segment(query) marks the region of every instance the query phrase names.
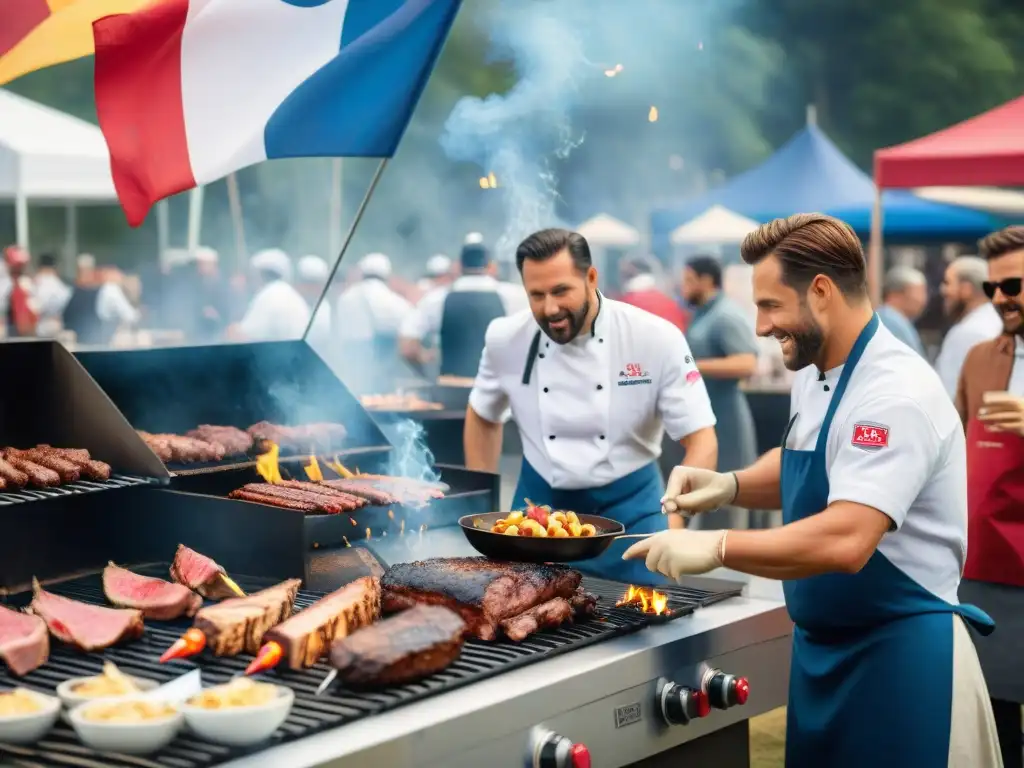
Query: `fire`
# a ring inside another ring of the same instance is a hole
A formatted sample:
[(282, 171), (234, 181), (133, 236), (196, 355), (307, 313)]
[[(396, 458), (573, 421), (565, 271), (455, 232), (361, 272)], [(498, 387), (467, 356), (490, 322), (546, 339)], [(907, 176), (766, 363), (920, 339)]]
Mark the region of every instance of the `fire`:
[(668, 606), (668, 597), (664, 594), (649, 588), (631, 586), (621, 600), (617, 603), (617, 607), (629, 607), (638, 608), (644, 613), (659, 615), (670, 613)]
[(623, 64), (616, 64), (615, 66), (608, 69), (604, 70), (604, 75), (609, 78), (615, 77), (618, 74), (623, 70)]
[(657, 121), (659, 116), (657, 106), (651, 106), (649, 110), (648, 117), (648, 121), (653, 123)]
[(372, 537), (372, 532), (371, 528), (367, 527), (365, 531), (365, 538), (367, 539), (371, 539)]
[(333, 462), (326, 462), (329, 467), (341, 477), (347, 479), (351, 479), (356, 476), (351, 472), (342, 464), (336, 455)]
[(267, 452), (258, 456), (256, 460), (256, 470), (261, 477), (267, 482), (273, 484), (280, 484), (283, 480), (279, 467), (279, 446), (271, 442)]
[(499, 186), (494, 172), (490, 172), (487, 176), (480, 177), (479, 184), (482, 189), (495, 189)]
[(324, 478), (317, 460), (315, 456), (311, 455), (309, 458), (310, 464), (304, 468), (305, 472), (310, 481), (315, 482), (322, 482)]

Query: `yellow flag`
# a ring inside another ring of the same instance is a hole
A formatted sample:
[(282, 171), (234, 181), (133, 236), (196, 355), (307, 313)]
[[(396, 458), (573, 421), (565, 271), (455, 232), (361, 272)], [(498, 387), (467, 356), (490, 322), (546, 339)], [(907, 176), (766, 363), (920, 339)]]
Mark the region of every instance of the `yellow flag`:
[(0, 86), (25, 74), (51, 66), (94, 54), (93, 21), (108, 15), (132, 12), (157, 0), (45, 0), (51, 13), (9, 49), (0, 59)]

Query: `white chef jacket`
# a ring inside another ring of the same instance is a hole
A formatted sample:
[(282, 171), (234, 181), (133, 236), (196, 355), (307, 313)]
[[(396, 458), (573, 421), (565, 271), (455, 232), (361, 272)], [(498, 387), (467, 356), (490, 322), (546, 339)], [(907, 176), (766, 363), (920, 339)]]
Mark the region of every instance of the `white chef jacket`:
[(990, 302), (986, 302), (968, 313), (948, 331), (942, 343), (939, 354), (935, 362), (935, 367), (950, 397), (955, 398), (958, 383), (962, 367), (968, 353), (972, 347), (981, 342), (991, 340), (1002, 333), (1003, 325), (998, 313)]
[(270, 282), (261, 287), (253, 297), (239, 325), (246, 339), (251, 340), (294, 340), (302, 337), (310, 318), (310, 308), (300, 293), (289, 282), (279, 279)]
[(340, 339), (351, 341), (368, 341), (379, 335), (396, 337), (404, 320), (414, 310), (410, 302), (390, 288), (384, 281), (377, 279), (363, 279), (344, 290), (337, 300), (334, 317)]
[(422, 341), (440, 333), (445, 303), (450, 292), (497, 292), (508, 316), (524, 308), (525, 298), (524, 289), (507, 283), (501, 283), (489, 275), (465, 275), (458, 277), (450, 286), (440, 286), (433, 289), (423, 296), (413, 311), (408, 314), (400, 327), (400, 337), (413, 340)]
[(112, 282), (106, 282), (100, 288), (96, 297), (96, 313), (101, 321), (118, 325), (130, 325), (138, 322), (140, 318), (140, 312), (130, 302), (120, 285)]
[(332, 310), (329, 301), (325, 299), (317, 309), (307, 341), (315, 350), (326, 353), (331, 343), (332, 325)]
[(675, 440), (716, 423), (708, 395), (683, 334), (676, 327), (653, 314), (603, 296), (592, 332), (561, 346), (542, 333), (528, 385), (522, 382), (533, 339), (540, 329), (529, 309), (491, 322), (487, 330), (485, 347), (469, 402), (474, 411), (487, 421), (498, 422), (509, 405), (520, 430), (525, 458), (550, 486), (557, 489), (579, 489), (605, 486), (658, 459), (664, 430)]
[[(827, 466), (830, 488), (828, 503), (848, 501), (876, 508), (891, 518), (896, 528), (883, 538), (877, 550), (905, 574), (944, 601), (958, 605), (957, 592), (966, 555), (967, 533), (966, 445), (962, 423), (935, 370), (881, 323), (855, 368), (834, 417), (827, 441)], [(818, 369), (810, 365), (796, 374), (791, 392), (791, 418), (795, 417), (785, 447), (796, 450), (814, 450), (820, 428), (844, 366), (826, 371), (822, 381)], [(884, 446), (859, 447), (856, 438), (866, 429), (883, 438)]]

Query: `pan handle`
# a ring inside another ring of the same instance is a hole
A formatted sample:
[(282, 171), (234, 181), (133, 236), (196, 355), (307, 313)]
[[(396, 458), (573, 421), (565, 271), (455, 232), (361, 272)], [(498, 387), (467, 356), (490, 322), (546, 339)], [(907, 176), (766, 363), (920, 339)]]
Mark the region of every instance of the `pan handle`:
[(626, 538), (627, 539), (644, 539), (656, 535), (655, 533), (644, 533), (640, 534), (620, 534), (613, 537), (613, 538), (618, 539)]

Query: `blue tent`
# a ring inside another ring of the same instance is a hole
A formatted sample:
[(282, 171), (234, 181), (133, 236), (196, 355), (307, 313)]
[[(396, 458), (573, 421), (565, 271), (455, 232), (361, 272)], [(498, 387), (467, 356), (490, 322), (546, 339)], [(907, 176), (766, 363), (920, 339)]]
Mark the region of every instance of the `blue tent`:
[[(656, 252), (668, 249), (670, 232), (716, 204), (761, 222), (801, 212), (823, 212), (845, 220), (866, 240), (869, 235), (875, 188), (871, 178), (850, 161), (820, 129), (810, 123), (760, 165), (739, 175), (707, 194), (673, 208), (654, 211), (651, 217), (652, 239)], [(905, 191), (887, 191), (883, 193), (884, 237), (887, 242), (919, 243), (971, 241), (1005, 225), (1000, 219), (972, 209), (926, 201)]]

